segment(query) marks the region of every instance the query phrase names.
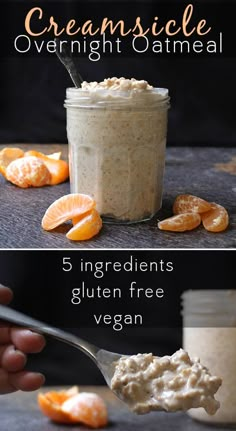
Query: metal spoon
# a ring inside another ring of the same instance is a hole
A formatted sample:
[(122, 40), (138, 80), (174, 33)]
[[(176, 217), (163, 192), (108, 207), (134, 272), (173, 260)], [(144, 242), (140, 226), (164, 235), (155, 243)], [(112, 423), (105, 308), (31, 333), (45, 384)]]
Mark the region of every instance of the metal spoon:
[(80, 88), (83, 81), (83, 79), (78, 71), (73, 59), (70, 51), (68, 47), (64, 45), (64, 43), (61, 44), (59, 38), (55, 38), (54, 40), (56, 44), (56, 53), (59, 59), (66, 68), (74, 84), (77, 88)]
[(122, 355), (101, 349), (90, 343), (74, 335), (39, 321), (6, 306), (0, 305), (0, 319), (14, 324), (19, 326), (26, 327), (33, 330), (35, 332), (52, 337), (58, 340), (77, 348), (87, 355), (95, 363), (102, 373), (108, 386), (111, 387), (111, 382), (115, 369), (115, 362), (120, 359)]

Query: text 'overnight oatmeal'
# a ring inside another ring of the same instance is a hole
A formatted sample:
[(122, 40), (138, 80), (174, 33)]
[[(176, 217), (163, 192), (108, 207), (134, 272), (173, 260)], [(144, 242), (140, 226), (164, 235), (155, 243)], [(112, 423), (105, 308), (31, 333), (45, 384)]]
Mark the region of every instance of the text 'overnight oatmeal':
[(210, 375), (208, 369), (202, 365), (198, 360), (192, 360), (184, 350), (180, 349), (171, 356), (157, 357), (150, 354), (140, 354), (128, 357), (123, 357), (117, 362), (111, 384), (112, 389), (135, 413), (144, 414), (153, 411), (166, 410), (164, 411), (174, 412), (181, 410), (185, 411), (191, 408), (203, 407), (209, 415), (214, 415), (221, 405), (214, 397), (222, 382), (221, 378)]
[(67, 89), (67, 97), (65, 104), (67, 111), (67, 133), (69, 145), (69, 153), (71, 192), (89, 194), (96, 200), (98, 210), (102, 215), (117, 221), (130, 222), (139, 221), (151, 218), (161, 208), (167, 125), (167, 112), (169, 105), (168, 89), (154, 88), (143, 80), (119, 78), (108, 78), (101, 82), (82, 82), (82, 89), (72, 88)]

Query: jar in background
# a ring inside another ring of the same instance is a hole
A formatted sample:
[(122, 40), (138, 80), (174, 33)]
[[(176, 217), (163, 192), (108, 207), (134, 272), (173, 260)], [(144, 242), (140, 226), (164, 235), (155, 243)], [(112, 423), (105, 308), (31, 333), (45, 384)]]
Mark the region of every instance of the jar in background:
[(190, 355), (190, 357), (198, 357), (203, 365), (209, 368), (211, 373), (222, 378), (222, 385), (216, 393), (216, 398), (220, 403), (220, 407), (216, 414), (212, 416), (208, 415), (202, 408), (196, 409), (191, 409), (189, 412), (190, 416), (197, 420), (219, 425), (226, 424), (229, 426), (235, 426), (236, 422), (236, 290), (190, 290), (183, 293), (182, 297), (183, 313), (183, 347)]
[(162, 201), (162, 188), (165, 160), (165, 153), (167, 126), (167, 112), (169, 105), (168, 89), (155, 89), (135, 92), (104, 89), (93, 92), (75, 88), (67, 89), (65, 105), (67, 109), (67, 132), (69, 148), (70, 181), (72, 193), (83, 193), (91, 195), (96, 201), (98, 211), (108, 221), (130, 223), (149, 219), (160, 209)]

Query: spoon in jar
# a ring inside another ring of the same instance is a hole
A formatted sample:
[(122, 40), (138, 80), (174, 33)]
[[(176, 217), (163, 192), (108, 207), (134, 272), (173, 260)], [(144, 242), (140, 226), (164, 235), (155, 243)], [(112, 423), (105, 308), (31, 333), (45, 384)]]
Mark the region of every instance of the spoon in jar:
[(83, 79), (78, 71), (70, 51), (68, 47), (63, 44), (65, 43), (60, 43), (60, 39), (55, 37), (54, 41), (56, 45), (56, 54), (59, 59), (65, 67), (67, 70), (75, 86), (75, 87), (80, 88), (83, 81)]
[(103, 375), (108, 386), (111, 388), (111, 380), (115, 371), (116, 363), (123, 355), (111, 352), (101, 349), (90, 343), (72, 334), (51, 326), (43, 322), (41, 322), (22, 313), (3, 305), (0, 305), (0, 320), (6, 321), (18, 326), (25, 327), (36, 332), (56, 339), (80, 350), (88, 356), (98, 367)]

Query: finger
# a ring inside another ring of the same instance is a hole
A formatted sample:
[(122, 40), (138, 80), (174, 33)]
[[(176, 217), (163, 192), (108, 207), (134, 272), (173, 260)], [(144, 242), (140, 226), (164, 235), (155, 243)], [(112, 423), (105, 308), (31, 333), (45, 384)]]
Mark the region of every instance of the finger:
[(13, 392), (15, 392), (16, 389), (15, 388), (9, 381), (8, 378), (9, 376), (7, 371), (2, 369), (0, 369), (0, 394), (5, 394)]
[(7, 326), (6, 327), (6, 323), (0, 323), (0, 344), (12, 344), (11, 337), (11, 328)]
[(5, 305), (9, 303), (12, 299), (13, 298), (13, 294), (12, 290), (7, 287), (6, 287), (1, 284), (0, 285), (0, 304), (4, 304)]
[(17, 348), (18, 349), (25, 353), (40, 353), (45, 346), (45, 343), (46, 345), (45, 338), (41, 335), (33, 332), (27, 329), (17, 328), (12, 328), (11, 331), (11, 339), (13, 343)]
[(1, 346), (0, 349), (0, 359), (1, 367), (7, 371), (10, 372), (17, 372), (22, 370), (25, 366), (27, 361), (27, 357), (24, 353), (20, 351), (15, 349), (16, 348), (12, 345), (8, 345), (10, 346)]
[(45, 377), (40, 373), (29, 372), (25, 371), (21, 371), (21, 372), (9, 374), (8, 379), (8, 381), (11, 387), (13, 387), (17, 390), (28, 391), (32, 391), (36, 390), (41, 387), (44, 383), (45, 381)]
[(14, 343), (18, 349), (22, 350), (26, 353), (35, 353), (40, 352), (44, 348), (45, 344), (45, 340), (43, 336), (26, 329), (18, 328), (12, 328), (4, 326), (0, 322), (0, 344), (10, 344)]

